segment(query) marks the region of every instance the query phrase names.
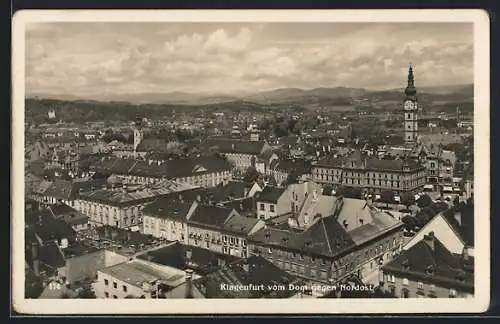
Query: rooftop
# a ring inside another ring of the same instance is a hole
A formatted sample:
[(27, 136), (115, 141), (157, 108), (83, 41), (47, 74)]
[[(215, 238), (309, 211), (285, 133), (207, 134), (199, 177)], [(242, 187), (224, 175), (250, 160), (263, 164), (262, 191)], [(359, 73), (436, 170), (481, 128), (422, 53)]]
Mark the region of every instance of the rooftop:
[(102, 203), (116, 206), (133, 205), (141, 202), (153, 200), (169, 194), (173, 192), (177, 192), (193, 188), (194, 186), (184, 183), (168, 181), (168, 183), (161, 184), (146, 187), (142, 186), (136, 187), (128, 186), (124, 188), (110, 189), (102, 189), (81, 194), (79, 198), (83, 200), (99, 202)]
[(287, 289), (282, 291), (275, 291), (267, 289), (259, 290), (243, 290), (221, 289), (223, 284), (232, 285), (236, 285), (242, 287), (252, 285), (264, 285), (264, 287), (275, 284), (282, 284), (286, 285), (296, 282), (296, 278), (275, 266), (270, 262), (259, 256), (252, 256), (246, 260), (241, 260), (228, 264), (217, 271), (194, 281), (193, 285), (207, 298), (286, 298), (290, 297), (296, 293)]
[(306, 253), (332, 257), (352, 247), (355, 243), (346, 231), (333, 216), (317, 218), (314, 224), (304, 231), (278, 229), (270, 227), (260, 230), (250, 236), (249, 240), (268, 246), (273, 246), (285, 249), (295, 250)]
[(437, 238), (432, 235), (427, 235), (424, 239), (407, 250), (403, 250), (398, 257), (383, 267), (383, 272), (394, 273), (415, 280), (430, 282), (443, 287), (458, 289), (469, 292), (474, 292), (474, 261), (472, 255), (466, 259), (461, 255), (452, 254)]
[[(194, 246), (187, 246), (177, 242), (175, 242), (159, 249), (147, 252), (138, 256), (139, 259), (148, 260), (152, 262), (184, 270), (190, 268), (201, 274), (206, 274), (215, 271), (223, 264), (239, 260), (239, 258), (229, 255), (215, 252)], [(187, 250), (191, 251), (191, 257), (188, 261), (186, 253)]]
[(255, 141), (234, 139), (222, 138), (213, 138), (208, 140), (204, 145), (208, 148), (213, 147), (217, 147), (221, 153), (233, 153), (248, 154), (257, 155), (263, 152), (266, 142), (264, 141)]
[(141, 261), (133, 261), (119, 264), (99, 270), (103, 273), (107, 274), (117, 279), (137, 287), (142, 287), (143, 283), (151, 283), (157, 280), (161, 281), (168, 286), (175, 287), (181, 284), (185, 281), (185, 274), (183, 271), (170, 267), (154, 266)]
[(277, 203), (277, 202), (284, 192), (285, 192), (286, 188), (281, 188), (269, 186), (266, 186), (258, 195), (257, 202), (262, 202)]

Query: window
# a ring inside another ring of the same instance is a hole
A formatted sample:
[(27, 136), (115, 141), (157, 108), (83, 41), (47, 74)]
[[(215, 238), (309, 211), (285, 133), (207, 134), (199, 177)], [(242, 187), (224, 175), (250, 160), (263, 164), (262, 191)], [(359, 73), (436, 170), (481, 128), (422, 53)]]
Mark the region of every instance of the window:
[(115, 295), (112, 296), (114, 297), (112, 298), (117, 299), (117, 296)]
[(108, 279), (104, 279), (104, 283), (107, 287), (109, 284), (109, 283)]
[(265, 210), (265, 205), (261, 203), (260, 206), (260, 210), (263, 211)]
[(409, 284), (409, 282), (407, 278), (405, 278), (402, 280), (403, 284), (403, 285), (408, 286)]
[(106, 292), (104, 293), (106, 298), (109, 298), (109, 294), (110, 293)]
[(124, 285), (122, 286), (123, 292), (127, 292), (127, 286)]
[(269, 248), (268, 251), (269, 254), (273, 253), (272, 252), (272, 248)]
[(402, 291), (402, 297), (404, 298), (408, 298), (410, 297), (409, 290), (407, 288), (403, 288)]
[(417, 284), (417, 288), (419, 289), (423, 289), (423, 283), (422, 282), (418, 282)]
[(270, 212), (275, 212), (275, 205), (271, 204), (270, 207)]
[(457, 292), (455, 289), (450, 289), (449, 293), (449, 297), (452, 298), (456, 298)]
[(116, 290), (117, 286), (117, 283), (115, 282), (113, 282), (113, 286)]

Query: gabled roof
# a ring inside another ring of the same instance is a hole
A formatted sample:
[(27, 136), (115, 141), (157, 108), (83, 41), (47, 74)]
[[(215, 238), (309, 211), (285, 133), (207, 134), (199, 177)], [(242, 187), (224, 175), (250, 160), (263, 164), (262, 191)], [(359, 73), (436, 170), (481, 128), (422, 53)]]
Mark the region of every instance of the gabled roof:
[(245, 195), (245, 183), (240, 181), (229, 181), (226, 185), (222, 185), (217, 186), (212, 197), (215, 201), (219, 202), (223, 202), (238, 198), (243, 198)]
[(269, 186), (266, 186), (258, 195), (257, 201), (259, 202), (263, 202), (276, 203), (286, 190), (286, 188), (281, 188)]
[[(434, 283), (441, 286), (451, 288), (458, 288), (466, 291), (473, 292), (474, 288), (474, 270), (472, 256), (468, 261), (464, 260), (462, 256), (453, 254), (435, 237), (433, 239), (434, 245), (433, 249), (424, 239), (419, 242), (408, 250), (403, 250), (399, 256), (383, 267), (383, 272), (396, 273), (410, 279)], [(428, 274), (428, 266), (432, 266), (433, 274)]]
[(30, 227), (37, 236), (44, 242), (63, 239), (72, 239), (76, 235), (74, 230), (72, 229), (70, 225), (63, 220), (54, 218), (49, 211), (38, 212), (42, 217), (42, 222), (31, 223)]
[(222, 228), (225, 223), (227, 222), (230, 217), (233, 210), (228, 208), (221, 207), (208, 205), (198, 205), (193, 213), (188, 220), (188, 223), (207, 226), (212, 227)]
[(319, 219), (305, 231), (283, 230), (269, 227), (258, 231), (249, 238), (250, 241), (258, 242), (262, 245), (269, 246), (273, 246), (284, 249), (298, 251), (298, 252), (324, 256), (329, 257), (333, 257), (355, 245), (354, 241), (350, 237), (349, 235), (333, 216)]
[(259, 221), (258, 219), (246, 217), (238, 215), (234, 215), (225, 222), (223, 226), (223, 230), (229, 232), (234, 233), (238, 235), (246, 235), (256, 226)]
[(186, 221), (187, 214), (191, 207), (192, 203), (182, 203), (173, 199), (173, 197), (166, 197), (157, 200), (146, 206), (142, 211), (143, 215), (148, 215), (160, 218), (171, 219), (179, 221)]

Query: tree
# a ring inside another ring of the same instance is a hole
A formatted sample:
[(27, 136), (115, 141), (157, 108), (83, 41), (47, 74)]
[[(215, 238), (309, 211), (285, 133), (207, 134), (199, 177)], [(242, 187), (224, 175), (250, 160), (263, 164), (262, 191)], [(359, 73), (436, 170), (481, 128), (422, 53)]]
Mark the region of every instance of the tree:
[(260, 176), (260, 174), (256, 169), (255, 167), (252, 167), (248, 168), (243, 177), (244, 181), (244, 182), (251, 183), (252, 183), (258, 180)]
[(381, 201), (385, 203), (386, 203), (386, 207), (388, 207), (388, 205), (394, 201), (394, 195), (393, 191), (387, 190), (385, 190), (381, 192)]
[(407, 207), (407, 209), (413, 204), (415, 203), (415, 198), (413, 194), (408, 192), (404, 192), (401, 196), (401, 203)]
[(432, 204), (432, 200), (428, 195), (424, 194), (417, 200), (417, 203), (418, 207), (423, 208), (431, 205)]
[(410, 231), (414, 229), (416, 224), (415, 219), (415, 218), (409, 215), (405, 215), (401, 220), (404, 224), (406, 230)]
[(325, 195), (330, 196), (332, 195), (332, 191), (333, 189), (332, 185), (328, 184), (327, 184), (323, 187), (323, 191), (322, 194)]
[(95, 299), (96, 297), (96, 296), (90, 285), (91, 284), (87, 284), (85, 285), (84, 285), (82, 290), (79, 293), (77, 298), (88, 299)]
[(168, 142), (166, 146), (166, 151), (171, 154), (178, 155), (180, 155), (182, 152), (181, 144), (178, 142)]

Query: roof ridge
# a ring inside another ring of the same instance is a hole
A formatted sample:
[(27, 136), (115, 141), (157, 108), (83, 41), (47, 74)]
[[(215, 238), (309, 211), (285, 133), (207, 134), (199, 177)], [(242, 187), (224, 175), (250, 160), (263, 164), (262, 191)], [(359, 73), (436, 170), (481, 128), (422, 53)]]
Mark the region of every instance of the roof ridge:
[(327, 243), (328, 248), (330, 253), (333, 253), (333, 251), (330, 244), (328, 235), (325, 224), (324, 223), (324, 219), (322, 218), (319, 220), (321, 221), (325, 236)]

